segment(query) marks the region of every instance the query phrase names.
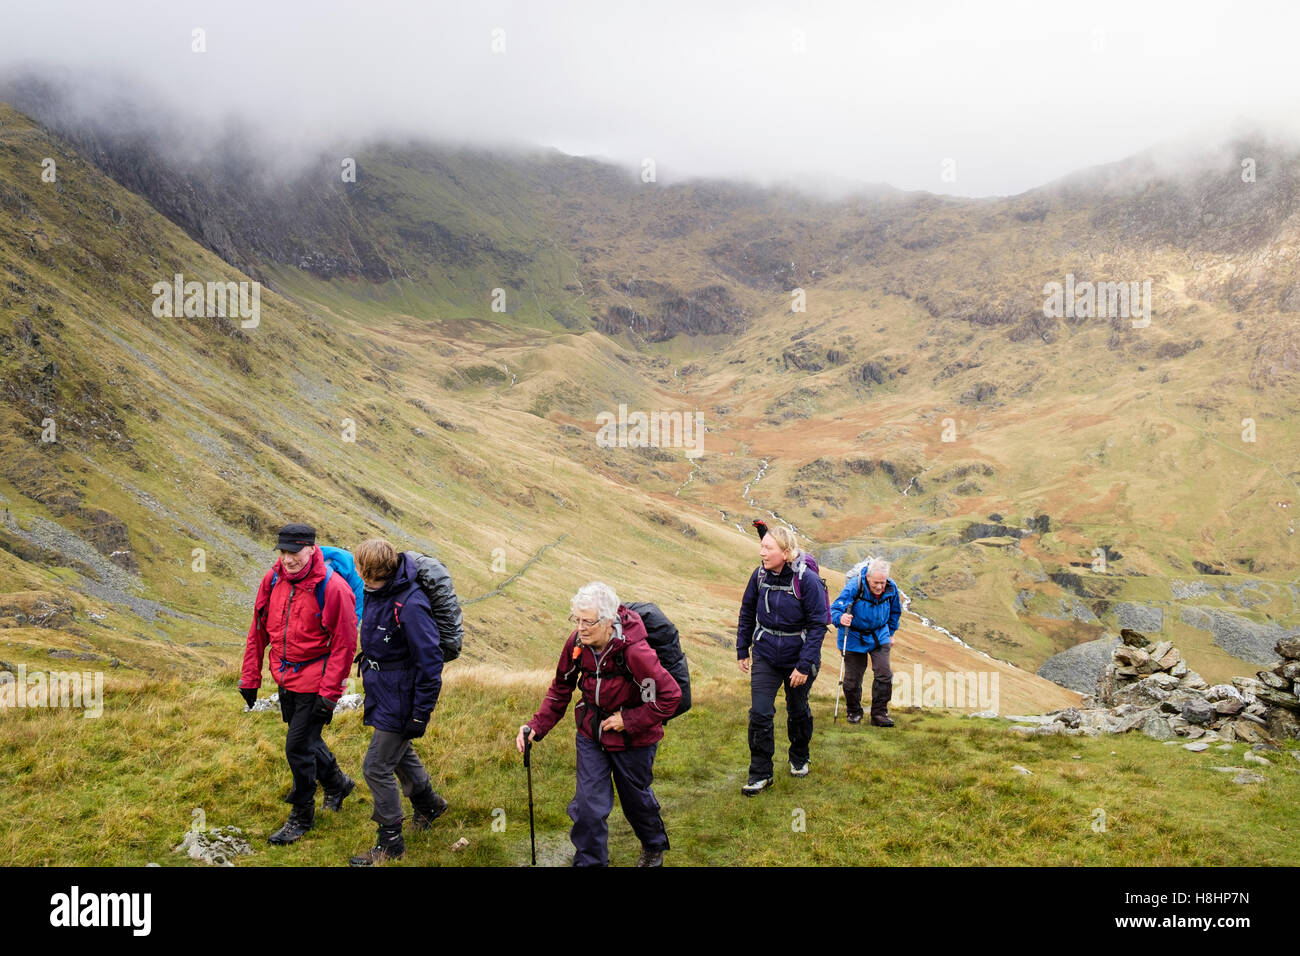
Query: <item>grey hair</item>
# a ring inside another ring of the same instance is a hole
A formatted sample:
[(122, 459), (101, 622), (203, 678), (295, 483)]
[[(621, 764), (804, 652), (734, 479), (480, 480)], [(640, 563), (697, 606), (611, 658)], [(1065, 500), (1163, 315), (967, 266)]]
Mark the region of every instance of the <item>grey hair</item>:
[(868, 575), (874, 572), (883, 573), (888, 579), (891, 569), (891, 563), (882, 558), (868, 557), (854, 565), (846, 575), (847, 580), (856, 580), (863, 570), (867, 569)]
[(603, 582), (593, 581), (579, 588), (571, 600), (571, 611), (576, 614), (580, 609), (594, 609), (601, 620), (617, 621), (619, 601), (613, 589)]

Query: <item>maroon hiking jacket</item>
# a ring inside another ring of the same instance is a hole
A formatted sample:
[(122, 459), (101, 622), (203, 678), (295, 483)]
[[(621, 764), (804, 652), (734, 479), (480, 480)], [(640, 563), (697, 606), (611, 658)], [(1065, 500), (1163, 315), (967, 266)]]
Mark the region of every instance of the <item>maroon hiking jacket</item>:
[[(579, 731), (611, 752), (655, 744), (663, 738), (663, 722), (675, 713), (682, 693), (675, 679), (662, 666), (652, 646), (647, 642), (644, 624), (636, 613), (620, 605), (617, 611), (623, 634), (614, 633), (598, 657), (594, 650), (577, 642), (577, 630), (568, 635), (552, 683), (540, 708), (528, 723), (540, 741), (562, 718), (576, 687), (583, 697), (573, 710)], [(599, 724), (614, 712), (621, 712), (625, 727), (624, 731), (599, 731)], [(575, 646), (579, 652), (575, 660)]]

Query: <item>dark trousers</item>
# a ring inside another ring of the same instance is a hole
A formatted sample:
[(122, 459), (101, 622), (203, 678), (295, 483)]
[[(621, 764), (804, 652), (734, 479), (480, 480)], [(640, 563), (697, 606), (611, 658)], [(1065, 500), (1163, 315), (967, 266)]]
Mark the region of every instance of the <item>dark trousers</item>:
[(283, 720), (288, 724), (285, 752), (293, 777), (293, 787), (285, 801), (297, 806), (308, 806), (313, 803), (318, 779), (328, 793), (336, 791), (344, 786), (345, 778), (336, 759), (321, 737), (326, 721), (312, 715), (317, 696), (313, 693), (299, 693), (279, 688), (279, 698)]
[(567, 810), (573, 824), (570, 836), (575, 849), (574, 866), (608, 866), (607, 836), (608, 832), (607, 818), (612, 810), (615, 786), (624, 815), (645, 849), (668, 850), (669, 843), (657, 800), (651, 788), (653, 780), (653, 763), (658, 744), (621, 751), (607, 751), (581, 733), (577, 733), (577, 782), (575, 795)]
[(414, 794), (421, 793), (431, 786), (429, 776), (415, 751), (411, 740), (402, 738), (400, 733), (375, 729), (363, 763), (363, 773), (372, 795), (374, 807), (371, 818), (381, 826), (394, 826), (402, 824), (403, 814), (401, 799), (403, 793), (409, 798)]
[(749, 714), (748, 740), (751, 753), (750, 778), (770, 777), (773, 773), (775, 700), (779, 688), (784, 687), (786, 704), (790, 762), (797, 767), (808, 761), (810, 744), (813, 731), (813, 720), (808, 701), (815, 674), (808, 675), (808, 680), (799, 687), (791, 687), (789, 680), (796, 667), (777, 668), (756, 655), (751, 662), (751, 708)]
[(889, 661), (891, 645), (884, 645), (868, 652), (846, 652), (844, 656), (844, 679), (843, 686), (848, 716), (861, 716), (863, 712), (861, 699), (863, 680), (869, 659), (873, 677), (871, 692), (871, 717), (885, 717), (892, 694), (892, 672)]

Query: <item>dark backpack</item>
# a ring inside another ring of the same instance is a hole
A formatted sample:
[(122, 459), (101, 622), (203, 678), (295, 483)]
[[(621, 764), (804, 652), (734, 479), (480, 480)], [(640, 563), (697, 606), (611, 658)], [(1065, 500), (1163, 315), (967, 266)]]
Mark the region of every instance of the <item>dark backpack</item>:
[(439, 642), (444, 664), (460, 656), (463, 644), (463, 619), (459, 601), (447, 568), (436, 558), (409, 550), (406, 555), (415, 563), (418, 583), (428, 598), (439, 635)]
[[(646, 602), (625, 603), (626, 608), (634, 612), (641, 618), (647, 633), (647, 641), (654, 650), (663, 668), (671, 674), (681, 689), (681, 699), (675, 712), (669, 720), (688, 711), (691, 706), (690, 677), (687, 659), (681, 647), (678, 629), (654, 603)], [(627, 677), (632, 678), (624, 657), (621, 653), (616, 663)]]

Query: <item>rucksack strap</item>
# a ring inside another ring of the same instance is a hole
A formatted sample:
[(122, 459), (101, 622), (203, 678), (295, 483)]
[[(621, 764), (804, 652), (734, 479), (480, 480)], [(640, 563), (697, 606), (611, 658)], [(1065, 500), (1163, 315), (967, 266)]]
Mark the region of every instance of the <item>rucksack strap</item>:
[(279, 673), (283, 674), (286, 670), (291, 669), (295, 675), (300, 672), (303, 667), (316, 662), (328, 659), (329, 653), (301, 662), (294, 662), (282, 658), (280, 664)]
[(760, 634), (764, 633), (782, 637), (800, 637), (801, 641), (806, 641), (807, 631), (780, 631), (756, 624), (753, 639), (754, 643), (758, 643)]
[(381, 660), (368, 657), (364, 652), (359, 652), (354, 658), (353, 662), (357, 665), (356, 676), (361, 678), (363, 670), (380, 672), (403, 671), (413, 669), (415, 665), (414, 661), (409, 657)]

